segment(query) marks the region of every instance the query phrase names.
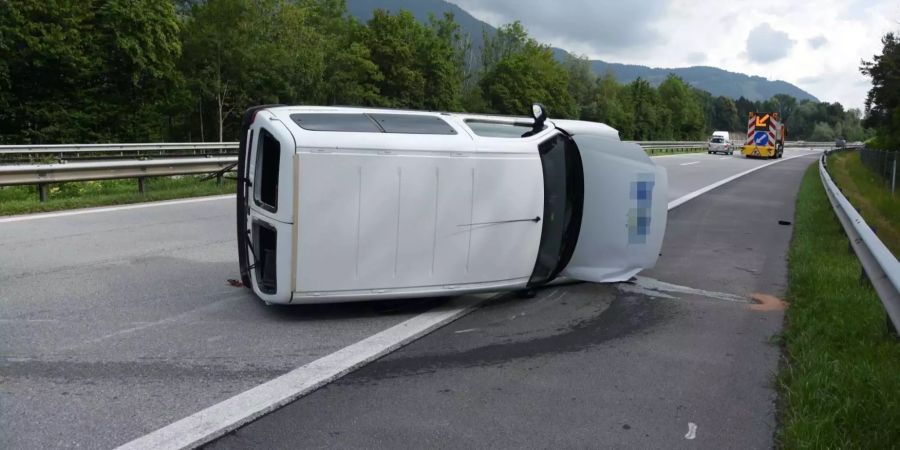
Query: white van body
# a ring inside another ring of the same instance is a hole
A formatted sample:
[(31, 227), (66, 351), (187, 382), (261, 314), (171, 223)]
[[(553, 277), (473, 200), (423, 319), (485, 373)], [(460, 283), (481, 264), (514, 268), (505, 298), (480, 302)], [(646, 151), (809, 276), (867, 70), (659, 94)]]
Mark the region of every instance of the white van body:
[(711, 139), (716, 137), (720, 137), (722, 138), (727, 142), (731, 142), (730, 133), (726, 131), (714, 131), (711, 137)]
[(624, 281), (655, 264), (661, 247), (667, 215), (666, 171), (653, 163), (639, 146), (622, 142), (614, 129), (599, 123), (548, 119), (541, 130), (532, 130), (534, 119), (523, 118), (340, 107), (257, 107), (245, 113), (241, 141), (238, 192), (238, 242), (243, 282), (267, 303), (323, 303), (377, 299), (454, 295), (464, 293), (521, 289), (539, 286), (559, 276), (594, 282)]

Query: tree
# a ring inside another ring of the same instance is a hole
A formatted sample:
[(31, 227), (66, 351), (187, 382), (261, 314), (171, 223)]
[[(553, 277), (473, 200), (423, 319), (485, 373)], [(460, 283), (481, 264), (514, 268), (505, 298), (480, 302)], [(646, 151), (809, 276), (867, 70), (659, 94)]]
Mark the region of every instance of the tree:
[(883, 47), (881, 55), (875, 55), (872, 61), (862, 61), (861, 72), (872, 79), (872, 87), (867, 96), (865, 104), (867, 117), (864, 125), (877, 129), (880, 143), (884, 146), (893, 149), (900, 149), (900, 39), (892, 33), (888, 33), (882, 38)]
[(173, 3), (150, 0), (87, 0), (83, 2), (48, 2), (36, 0), (18, 0), (0, 3), (0, 103), (0, 141), (22, 143), (82, 142), (151, 140), (160, 138), (166, 122), (164, 112), (167, 93), (178, 86), (179, 77), (174, 64), (181, 50), (178, 18)]
[(817, 142), (823, 142), (832, 141), (836, 138), (835, 133), (832, 127), (826, 123), (822, 122), (816, 123), (812, 132), (810, 136), (809, 135), (809, 140)]
[(636, 140), (652, 140), (671, 139), (671, 129), (668, 115), (664, 112), (657, 92), (648, 81), (639, 77), (628, 85), (627, 96), (631, 114), (634, 119), (633, 126), (634, 131), (632, 137)]
[(184, 51), (181, 63), (182, 69), (188, 78), (192, 91), (198, 100), (200, 139), (205, 141), (203, 104), (210, 101), (214, 102), (218, 141), (224, 140), (225, 121), (237, 115), (241, 107), (250, 103), (244, 80), (253, 65), (255, 47), (259, 38), (252, 33), (253, 15), (259, 13), (248, 0), (213, 0), (192, 6), (183, 37)]
[[(508, 45), (510, 40), (499, 33), (499, 42), (486, 43), (487, 52), (495, 52), (497, 48), (506, 48), (499, 59), (483, 76), (479, 84), (484, 101), (489, 112), (505, 114), (521, 114), (529, 112), (531, 104), (538, 102), (544, 104), (550, 116), (558, 118), (577, 118), (577, 108), (568, 90), (569, 81), (567, 71), (556, 61), (550, 48), (529, 38), (523, 45)], [(484, 58), (489, 60), (493, 56)]]
[(672, 138), (679, 140), (687, 140), (700, 139), (704, 136), (705, 126), (704, 117), (700, 106), (689, 85), (676, 75), (671, 74), (659, 86), (659, 97), (667, 115), (667, 121), (671, 126), (669, 134)]
[(720, 95), (713, 100), (713, 116), (710, 121), (713, 129), (725, 131), (744, 131), (740, 122), (736, 105), (732, 99)]
[(567, 54), (562, 64), (568, 75), (568, 91), (575, 104), (576, 110), (575, 116), (582, 119), (584, 118), (587, 111), (596, 100), (595, 96), (597, 77), (594, 73), (591, 67), (590, 62), (586, 57), (578, 57)]
[(364, 25), (360, 24), (354, 19), (350, 18), (343, 32), (335, 37), (343, 51), (337, 51), (326, 70), (327, 100), (332, 105), (360, 105), (373, 106), (385, 103), (380, 94), (379, 84), (383, 81), (384, 76), (377, 65), (372, 61), (371, 52), (364, 42)]
[(630, 110), (626, 108), (627, 94), (625, 88), (616, 81), (615, 77), (610, 71), (603, 76), (595, 80), (595, 85), (592, 93), (593, 99), (582, 112), (582, 119), (586, 120), (606, 123), (619, 131), (621, 137), (631, 139), (634, 132), (633, 125), (634, 120)]

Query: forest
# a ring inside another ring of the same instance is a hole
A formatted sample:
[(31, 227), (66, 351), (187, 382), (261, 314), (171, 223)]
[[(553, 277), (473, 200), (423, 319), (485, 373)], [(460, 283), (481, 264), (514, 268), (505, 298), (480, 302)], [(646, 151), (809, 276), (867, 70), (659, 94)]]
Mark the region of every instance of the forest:
[(241, 111), (257, 104), (302, 104), (364, 106), (526, 115), (532, 102), (543, 102), (552, 117), (600, 121), (617, 128), (624, 140), (700, 140), (715, 130), (742, 131), (749, 111), (779, 112), (788, 127), (788, 140), (830, 141), (841, 136), (851, 141), (867, 139), (872, 133), (863, 127), (861, 111), (833, 103), (801, 101), (782, 94), (761, 102), (710, 95), (671, 75), (657, 87), (642, 78), (623, 85), (611, 74), (593, 74), (587, 58), (556, 59), (550, 47), (533, 39), (519, 22), (504, 25), (478, 49), (448, 14), (421, 24), (408, 12), (391, 13), (377, 9), (365, 23), (349, 16), (344, 0), (91, 0), (73, 1), (11, 0), (0, 3), (0, 144), (216, 141), (235, 141)]

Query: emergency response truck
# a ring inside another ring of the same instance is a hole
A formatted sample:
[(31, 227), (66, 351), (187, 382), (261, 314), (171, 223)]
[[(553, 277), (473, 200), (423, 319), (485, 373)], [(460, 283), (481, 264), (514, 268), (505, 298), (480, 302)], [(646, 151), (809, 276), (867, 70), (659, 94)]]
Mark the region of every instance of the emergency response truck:
[(754, 158), (781, 158), (783, 154), (786, 128), (780, 120), (778, 113), (768, 113), (750, 112), (748, 120), (747, 139), (742, 149), (742, 154), (747, 157)]

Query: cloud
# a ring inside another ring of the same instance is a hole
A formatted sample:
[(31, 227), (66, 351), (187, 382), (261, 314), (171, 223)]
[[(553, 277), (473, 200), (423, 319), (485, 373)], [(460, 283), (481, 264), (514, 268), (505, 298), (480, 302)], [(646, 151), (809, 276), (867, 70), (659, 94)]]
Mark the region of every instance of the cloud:
[(826, 78), (824, 75), (814, 75), (810, 76), (800, 77), (797, 82), (804, 85), (815, 85), (820, 84), (828, 80)]
[(823, 35), (818, 35), (818, 36), (811, 38), (807, 40), (808, 45), (813, 49), (818, 49), (828, 43), (827, 38)]
[(556, 2), (543, 0), (450, 0), (477, 17), (488, 20), (494, 26), (520, 20), (532, 36), (543, 42), (581, 52), (596, 54), (626, 54), (637, 49), (646, 49), (663, 41), (663, 35), (655, 23), (666, 15), (670, 0), (633, 0), (626, 2), (615, 0), (568, 0), (564, 7)]
[(707, 54), (702, 52), (692, 52), (687, 55), (687, 62), (692, 65), (698, 65), (702, 64), (706, 62), (708, 58)]
[(750, 30), (747, 40), (747, 45), (746, 50), (748, 59), (752, 62), (763, 63), (763, 64), (773, 62), (788, 56), (796, 41), (790, 39), (787, 33), (776, 30), (767, 23), (763, 23)]

